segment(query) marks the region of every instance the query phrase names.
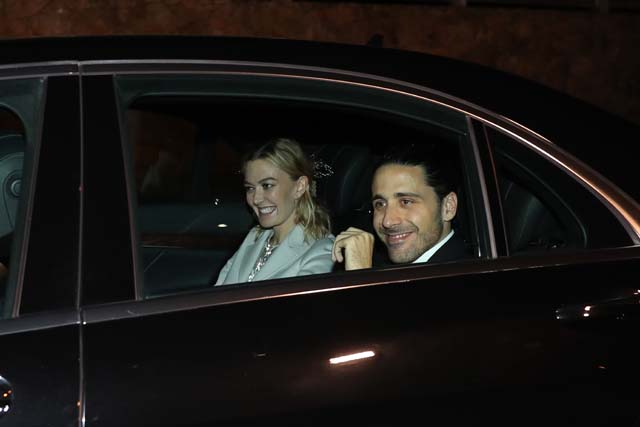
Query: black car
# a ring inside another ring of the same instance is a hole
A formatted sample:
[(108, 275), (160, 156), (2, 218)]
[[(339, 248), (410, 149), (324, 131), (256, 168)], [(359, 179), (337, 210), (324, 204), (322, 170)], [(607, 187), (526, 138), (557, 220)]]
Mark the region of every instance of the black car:
[[(377, 48), (280, 40), (179, 37), (128, 37), (0, 41), (0, 242), (2, 317), (0, 321), (0, 424), (4, 426), (85, 426), (340, 425), (347, 422), (362, 425), (640, 425), (640, 280), (640, 188), (637, 170), (638, 127), (581, 102), (520, 78), (476, 65), (416, 53)], [(472, 257), (449, 263), (396, 265), (218, 287), (211, 285), (254, 222), (244, 203), (240, 162), (245, 147), (276, 135), (299, 140), (318, 166), (318, 194), (331, 212), (334, 235), (351, 225), (371, 229), (371, 169), (394, 146), (426, 143), (447, 147), (460, 171), (459, 210), (455, 225)]]

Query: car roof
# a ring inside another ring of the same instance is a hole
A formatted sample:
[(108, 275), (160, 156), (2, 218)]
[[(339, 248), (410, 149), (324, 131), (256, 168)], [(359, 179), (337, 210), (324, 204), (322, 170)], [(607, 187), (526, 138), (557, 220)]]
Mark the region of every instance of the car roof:
[(632, 172), (635, 168), (635, 159), (627, 153), (633, 150), (638, 143), (639, 126), (587, 103), (524, 78), (476, 64), (423, 53), (384, 48), (324, 42), (279, 39), (203, 36), (99, 36), (95, 37), (60, 37), (4, 40), (0, 42), (0, 64), (59, 61), (148, 59), (247, 61), (291, 64), (338, 69), (370, 74), (417, 84), (460, 98), (517, 122), (541, 135), (568, 151), (611, 180), (635, 199), (640, 201), (640, 188)]

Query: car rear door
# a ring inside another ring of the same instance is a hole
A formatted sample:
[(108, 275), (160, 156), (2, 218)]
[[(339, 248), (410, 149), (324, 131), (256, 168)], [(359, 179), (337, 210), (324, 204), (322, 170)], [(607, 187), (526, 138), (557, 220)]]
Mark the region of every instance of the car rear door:
[[(584, 425), (632, 425), (637, 419), (638, 347), (633, 338), (637, 325), (637, 298), (616, 301), (611, 308), (598, 304), (603, 285), (615, 274), (621, 287), (634, 286), (628, 279), (638, 267), (638, 249), (600, 254), (594, 259), (556, 259), (557, 267), (540, 267), (541, 259), (510, 261), (481, 261), (417, 268), (401, 268), (306, 280), (303, 286), (291, 279), (250, 289), (231, 289), (214, 293), (185, 295), (87, 310), (87, 422), (91, 425), (207, 425), (211, 423), (257, 425), (266, 423), (318, 425), (348, 421), (376, 425), (398, 425), (418, 420), (453, 425), (490, 422), (495, 425), (565, 425), (577, 422)], [(344, 356), (365, 357), (338, 364)]]
[[(86, 398), (85, 417), (87, 425), (129, 425), (292, 424), (319, 425), (348, 422), (379, 425), (434, 422), (440, 424), (539, 424), (632, 425), (637, 420), (638, 395), (634, 388), (639, 371), (633, 364), (640, 352), (630, 335), (637, 327), (634, 271), (638, 270), (640, 252), (620, 223), (622, 243), (562, 252), (512, 254), (507, 251), (507, 239), (490, 144), (472, 124), (471, 111), (465, 116), (456, 100), (438, 99), (466, 126), (460, 131), (468, 149), (469, 189), (478, 258), (449, 264), (395, 266), (372, 270), (287, 279), (224, 289), (186, 289), (158, 294), (146, 291), (136, 221), (135, 185), (124, 129), (114, 74), (131, 72), (129, 64), (89, 64), (83, 81), (85, 104), (85, 168), (93, 168), (93, 178), (86, 177), (85, 203), (92, 202), (92, 219), (85, 217), (85, 249), (91, 258), (84, 258), (85, 287), (83, 309)], [(393, 113), (400, 113), (419, 97), (431, 108), (433, 101), (414, 94), (385, 105)], [(381, 88), (358, 81), (354, 86), (368, 95), (372, 107)], [(255, 96), (260, 75), (246, 79), (247, 93)], [(197, 73), (182, 63), (178, 70), (162, 70), (159, 74)], [(220, 74), (229, 87), (235, 82), (212, 64), (211, 75)], [(148, 63), (134, 72), (144, 84), (144, 73), (151, 73)], [(303, 86), (297, 77), (291, 85), (294, 91)], [(398, 86), (381, 90), (397, 94)], [(618, 297), (605, 307), (602, 300)], [(329, 80), (314, 74), (309, 80)], [(237, 74), (247, 74), (240, 63)], [(198, 73), (208, 67), (198, 63)]]

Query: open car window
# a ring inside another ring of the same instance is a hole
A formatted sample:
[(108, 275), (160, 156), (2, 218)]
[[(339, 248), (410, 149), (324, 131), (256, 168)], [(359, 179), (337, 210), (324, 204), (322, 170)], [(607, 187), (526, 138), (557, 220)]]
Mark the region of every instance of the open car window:
[[(329, 211), (333, 236), (352, 226), (372, 232), (371, 178), (375, 165), (391, 150), (403, 145), (421, 144), (446, 147), (460, 176), (459, 199), (460, 206), (454, 227), (463, 238), (470, 254), (478, 254), (479, 236), (471, 205), (478, 202), (466, 185), (475, 172), (464, 120), (449, 117), (441, 109), (413, 104), (414, 100), (407, 100), (408, 106), (404, 106), (395, 99), (397, 112), (374, 109), (375, 104), (349, 105), (321, 101), (310, 96), (306, 99), (284, 99), (274, 96), (206, 95), (204, 88), (210, 83), (200, 77), (194, 80), (133, 76), (117, 76), (115, 85), (120, 91), (125, 131), (135, 185), (138, 252), (143, 298), (193, 290), (211, 289), (224, 265), (237, 249), (256, 222), (246, 204), (241, 171), (243, 155), (251, 148), (277, 137), (296, 139), (314, 164), (317, 198)], [(381, 241), (375, 241), (378, 258), (383, 260), (386, 251)], [(335, 265), (333, 272), (342, 271), (342, 265)]]

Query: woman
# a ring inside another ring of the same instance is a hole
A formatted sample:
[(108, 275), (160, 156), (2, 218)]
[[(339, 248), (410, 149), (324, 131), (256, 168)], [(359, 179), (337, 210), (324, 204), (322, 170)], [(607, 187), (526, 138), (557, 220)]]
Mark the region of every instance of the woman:
[(244, 182), (247, 203), (260, 223), (250, 231), (239, 248), (222, 269), (215, 285), (222, 285), (330, 272), (333, 265), (331, 253), (334, 238), (330, 234), (329, 216), (314, 198), (313, 168), (296, 141), (281, 138), (270, 141), (249, 155), (243, 164)]

